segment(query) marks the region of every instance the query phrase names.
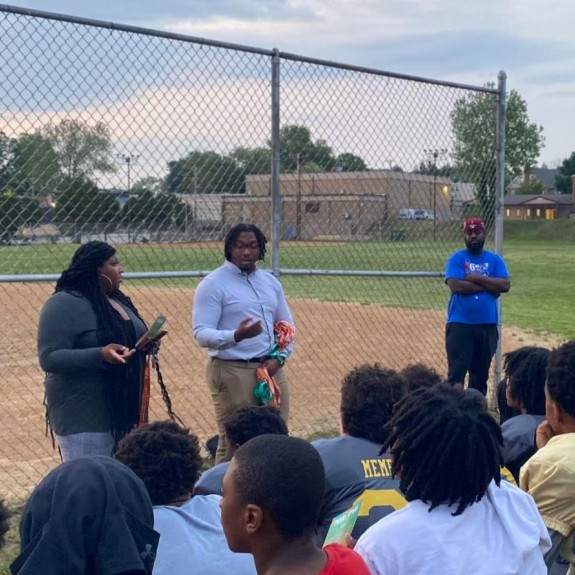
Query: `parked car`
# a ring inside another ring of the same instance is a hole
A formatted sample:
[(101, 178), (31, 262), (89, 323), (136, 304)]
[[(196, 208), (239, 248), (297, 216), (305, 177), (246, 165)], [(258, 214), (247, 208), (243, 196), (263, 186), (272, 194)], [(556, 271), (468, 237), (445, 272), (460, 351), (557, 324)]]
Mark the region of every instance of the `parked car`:
[(406, 220), (434, 220), (434, 214), (431, 210), (408, 208), (404, 208), (399, 210), (399, 219)]

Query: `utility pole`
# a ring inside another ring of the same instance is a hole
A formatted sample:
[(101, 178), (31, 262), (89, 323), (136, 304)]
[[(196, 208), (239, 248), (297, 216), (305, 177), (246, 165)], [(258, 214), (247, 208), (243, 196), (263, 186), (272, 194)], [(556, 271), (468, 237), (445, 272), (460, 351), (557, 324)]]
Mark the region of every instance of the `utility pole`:
[(128, 239), (128, 243), (132, 243), (131, 230), (131, 207), (130, 203), (131, 181), (131, 166), (139, 160), (139, 155), (129, 154), (117, 154), (117, 158), (122, 162), (126, 164), (127, 168), (127, 203), (126, 201), (127, 209), (127, 217)]
[(300, 240), (302, 235), (302, 222), (301, 199), (301, 154), (297, 153), (296, 157), (297, 175), (297, 186), (296, 209), (296, 236), (297, 240)]
[(433, 185), (431, 206), (433, 217), (433, 240), (436, 241), (436, 228), (437, 216), (436, 212), (437, 208), (437, 182), (436, 184), (437, 176), (437, 161), (439, 157), (443, 157), (447, 154), (448, 150), (444, 148), (437, 148), (433, 149), (427, 149), (423, 151), (428, 157), (428, 167), (433, 169)]

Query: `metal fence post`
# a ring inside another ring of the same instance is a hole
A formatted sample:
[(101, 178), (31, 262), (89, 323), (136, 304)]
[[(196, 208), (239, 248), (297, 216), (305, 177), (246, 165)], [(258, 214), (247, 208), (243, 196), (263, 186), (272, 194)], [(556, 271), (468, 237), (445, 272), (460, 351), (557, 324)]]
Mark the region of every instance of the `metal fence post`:
[(271, 186), (272, 216), (271, 229), (272, 242), (271, 261), (271, 266), (273, 274), (278, 277), (280, 273), (280, 250), (281, 216), (280, 173), (280, 58), (278, 49), (274, 49), (271, 62), (272, 66), (271, 117), (271, 138), (272, 150), (271, 175), (272, 173)]
[[(502, 255), (503, 247), (503, 224), (504, 214), (503, 210), (505, 187), (505, 135), (506, 91), (506, 73), (503, 71), (499, 71), (498, 78), (497, 116), (496, 123), (496, 176), (495, 199), (495, 250), (497, 254)], [(497, 303), (498, 307), (498, 327), (500, 335), (497, 348), (495, 360), (495, 377), (496, 385), (501, 381), (502, 371), (501, 313), (502, 311), (501, 298), (499, 298)]]

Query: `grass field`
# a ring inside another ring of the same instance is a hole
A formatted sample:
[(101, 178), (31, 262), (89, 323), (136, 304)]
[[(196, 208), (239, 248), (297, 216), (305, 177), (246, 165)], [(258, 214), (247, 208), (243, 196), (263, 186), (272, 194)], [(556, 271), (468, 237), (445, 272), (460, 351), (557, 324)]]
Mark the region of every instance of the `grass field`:
[[(568, 313), (575, 276), (575, 222), (557, 222), (558, 226), (538, 225), (531, 227), (513, 225), (506, 229), (504, 256), (512, 276), (512, 290), (504, 299), (504, 324), (538, 332), (552, 333), (564, 338), (575, 338), (575, 328)], [(282, 246), (281, 268), (290, 269), (391, 270), (441, 271), (448, 254), (463, 246), (458, 242), (398, 242), (327, 243), (289, 244)], [(297, 276), (284, 275), (282, 282), (289, 297), (338, 302), (353, 302), (402, 308), (444, 310), (448, 293), (441, 278), (400, 278)], [(211, 270), (222, 262), (222, 246), (218, 243), (202, 245), (151, 245), (123, 246), (119, 248), (119, 255), (128, 271), (160, 271)], [(0, 274), (60, 273), (77, 247), (70, 245), (0, 246)], [(5, 550), (0, 551), (0, 575), (9, 574), (8, 565), (17, 553), (18, 541), (16, 529), (11, 529)], [(130, 280), (129, 285), (176, 287), (193, 287), (198, 281), (194, 279), (173, 279), (169, 280)], [(15, 528), (21, 503), (13, 502), (12, 507), (15, 512), (13, 523)]]
[[(575, 326), (566, 312), (571, 298), (571, 286), (575, 285), (575, 242), (562, 241), (558, 238), (532, 239), (533, 230), (525, 228), (530, 234), (520, 234), (512, 227), (504, 247), (504, 256), (512, 276), (512, 291), (504, 300), (504, 323), (525, 329), (553, 333), (565, 338), (575, 338)], [(442, 271), (446, 257), (462, 244), (455, 242), (383, 242), (339, 243), (282, 245), (281, 267), (289, 269), (380, 270), (399, 271)], [(288, 296), (333, 301), (354, 302), (417, 309), (441, 309), (445, 307), (446, 295), (440, 278), (402, 278), (295, 276), (284, 275), (282, 281)], [(222, 261), (222, 246), (197, 244), (192, 246), (167, 245), (121, 246), (118, 254), (128, 271), (161, 271), (212, 270)], [(76, 247), (72, 245), (0, 246), (0, 274), (28, 274), (59, 273), (67, 264)], [(173, 279), (169, 280), (140, 280), (136, 283), (192, 287), (198, 282), (194, 279)], [(561, 232), (567, 235), (571, 227)]]

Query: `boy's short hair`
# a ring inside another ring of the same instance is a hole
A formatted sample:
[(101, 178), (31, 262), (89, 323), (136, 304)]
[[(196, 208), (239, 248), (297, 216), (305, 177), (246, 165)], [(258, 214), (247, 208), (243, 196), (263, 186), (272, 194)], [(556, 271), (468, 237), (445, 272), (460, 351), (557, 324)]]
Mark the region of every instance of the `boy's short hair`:
[(355, 368), (344, 377), (341, 387), (341, 418), (345, 433), (355, 437), (364, 438), (375, 443), (384, 443), (388, 436), (386, 426), (392, 415), (394, 406), (403, 396), (405, 392), (405, 382), (395, 370), (384, 368), (376, 364), (365, 364)]
[(260, 435), (241, 446), (234, 456), (235, 468), (232, 478), (238, 497), (244, 505), (251, 504), (257, 505), (270, 515), (280, 535), (286, 540), (291, 540), (308, 535), (312, 535), (317, 522), (325, 486), (325, 472), (320, 456), (314, 447), (303, 439), (280, 435)]
[(234, 445), (242, 445), (251, 439), (259, 435), (269, 434), (288, 435), (288, 428), (278, 409), (271, 406), (243, 406), (234, 411), (224, 422), (225, 433), (229, 441)]
[(165, 505), (177, 498), (189, 493), (198, 479), (202, 463), (198, 438), (190, 430), (171, 421), (162, 421), (147, 424), (135, 429), (120, 441), (114, 457), (134, 471), (145, 484), (153, 505)]
[(545, 415), (545, 395), (544, 391), (547, 365), (550, 353), (549, 349), (533, 346), (524, 346), (504, 355), (504, 372), (510, 394), (525, 410), (529, 415)]
[(411, 392), (421, 388), (429, 388), (444, 382), (444, 380), (438, 372), (434, 368), (422, 363), (416, 363), (414, 364), (410, 364), (403, 368), (399, 373), (401, 377), (405, 380), (408, 392)]
[(547, 368), (547, 378), (546, 383), (547, 391), (551, 399), (555, 402), (570, 416), (575, 418), (575, 341), (570, 341), (557, 348), (552, 350), (549, 357)]

